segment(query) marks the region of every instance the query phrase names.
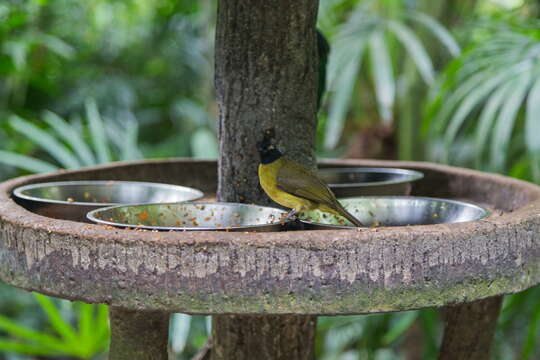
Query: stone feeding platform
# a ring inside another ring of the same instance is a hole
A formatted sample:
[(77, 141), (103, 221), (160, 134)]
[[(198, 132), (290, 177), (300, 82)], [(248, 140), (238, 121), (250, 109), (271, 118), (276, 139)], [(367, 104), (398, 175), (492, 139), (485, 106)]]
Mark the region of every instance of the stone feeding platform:
[[(156, 160), (114, 164), (78, 170), (18, 178), (0, 184), (0, 279), (14, 286), (62, 298), (90, 303), (105, 303), (112, 306), (113, 340), (110, 357), (114, 359), (115, 349), (134, 343), (130, 329), (154, 319), (156, 331), (145, 341), (138, 341), (151, 348), (163, 345), (164, 324), (169, 313), (178, 312), (193, 314), (261, 314), (336, 315), (375, 313), (474, 303), (453, 308), (455, 316), (449, 315), (446, 336), (442, 346), (448, 350), (459, 336), (464, 314), (470, 317), (483, 311), (488, 316), (477, 324), (490, 332), (500, 305), (500, 295), (521, 291), (540, 283), (540, 187), (502, 176), (429, 163), (346, 160), (325, 162), (322, 167), (397, 167), (421, 171), (426, 176), (412, 185), (411, 195), (461, 200), (484, 206), (492, 212), (490, 216), (474, 222), (348, 230), (320, 230), (255, 233), (241, 232), (164, 232), (140, 231), (48, 218), (34, 214), (15, 202), (12, 197), (13, 188), (37, 182), (86, 180), (122, 180), (170, 183), (202, 189), (208, 199), (216, 192), (217, 166), (214, 161)], [(481, 340), (470, 346), (482, 346)], [(485, 302), (473, 302), (492, 297)]]

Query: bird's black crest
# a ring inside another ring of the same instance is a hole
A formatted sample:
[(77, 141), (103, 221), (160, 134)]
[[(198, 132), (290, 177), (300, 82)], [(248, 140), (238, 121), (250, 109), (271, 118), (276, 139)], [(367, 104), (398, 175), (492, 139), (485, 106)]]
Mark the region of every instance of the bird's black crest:
[(263, 139), (259, 142), (257, 142), (257, 149), (259, 152), (261, 160), (261, 163), (265, 164), (269, 164), (278, 159), (282, 156), (281, 152), (278, 150), (272, 142), (275, 138), (275, 128), (269, 128), (264, 131), (263, 135)]

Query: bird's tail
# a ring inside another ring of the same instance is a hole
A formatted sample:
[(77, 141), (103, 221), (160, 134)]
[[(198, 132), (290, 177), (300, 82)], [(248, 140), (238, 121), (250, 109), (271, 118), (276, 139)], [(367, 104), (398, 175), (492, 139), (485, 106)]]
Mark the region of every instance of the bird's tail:
[(349, 213), (337, 200), (335, 205), (336, 209), (339, 214), (340, 215), (344, 217), (352, 223), (357, 227), (362, 227), (366, 226), (364, 225), (355, 217), (350, 213)]

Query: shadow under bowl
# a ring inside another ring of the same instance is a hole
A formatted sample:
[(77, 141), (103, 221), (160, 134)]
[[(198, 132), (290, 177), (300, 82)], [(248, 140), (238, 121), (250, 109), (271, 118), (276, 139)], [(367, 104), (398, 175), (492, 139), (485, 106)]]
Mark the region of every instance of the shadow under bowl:
[[(394, 196), (387, 197), (363, 197), (340, 199), (341, 204), (366, 227), (383, 227), (445, 224), (476, 221), (489, 216), (489, 211), (479, 206), (469, 203), (454, 200), (424, 197)], [(300, 217), (305, 229), (349, 229), (355, 228), (342, 218), (328, 213), (313, 212)]]
[(412, 187), (412, 183), (423, 178), (423, 173), (412, 170), (396, 168), (381, 168), (357, 167), (355, 168), (327, 168), (318, 170), (319, 176), (328, 184), (330, 188), (338, 198), (357, 196), (392, 195), (409, 195)]
[(203, 197), (203, 193), (199, 190), (187, 187), (160, 183), (121, 181), (72, 181), (68, 182), (58, 182), (40, 183), (22, 186), (15, 189), (13, 195), (17, 202), (28, 210), (43, 216), (59, 219), (88, 222), (86, 215), (89, 211), (113, 205), (169, 202), (193, 201)]
[(197, 203), (146, 204), (111, 207), (95, 210), (87, 214), (88, 219), (99, 224), (125, 228), (166, 231), (248, 231), (252, 232), (281, 231), (285, 223), (287, 212), (276, 208), (236, 203), (203, 202)]

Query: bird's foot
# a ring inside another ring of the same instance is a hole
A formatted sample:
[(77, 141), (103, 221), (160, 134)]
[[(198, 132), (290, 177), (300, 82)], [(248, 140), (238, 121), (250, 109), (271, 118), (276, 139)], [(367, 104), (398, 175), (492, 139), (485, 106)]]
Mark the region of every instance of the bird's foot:
[(293, 221), (294, 221), (298, 218), (297, 217), (298, 212), (297, 211), (293, 209), (287, 215), (285, 219), (286, 222)]

